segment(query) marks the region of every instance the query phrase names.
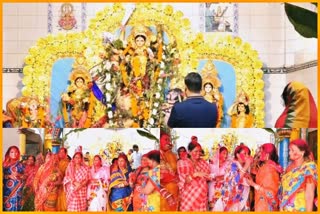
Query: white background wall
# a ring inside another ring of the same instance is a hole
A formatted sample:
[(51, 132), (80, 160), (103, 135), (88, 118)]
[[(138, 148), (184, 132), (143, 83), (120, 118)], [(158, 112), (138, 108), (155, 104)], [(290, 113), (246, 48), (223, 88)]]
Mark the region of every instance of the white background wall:
[[(288, 66), (305, 62), (317, 59), (317, 39), (305, 39), (295, 32), (293, 27), (289, 21), (285, 14), (283, 3), (239, 3), (239, 36), (245, 41), (250, 43), (259, 53), (260, 59), (269, 67), (277, 67)], [(46, 36), (48, 31), (47, 20), (48, 4), (44, 3), (5, 3), (3, 6), (3, 67), (13, 68), (22, 67), (24, 59), (30, 47), (35, 44), (38, 38)], [(311, 90), (314, 97), (317, 101), (317, 67), (312, 68), (288, 74), (264, 75), (265, 87), (266, 117), (265, 121), (267, 127), (272, 127), (283, 108), (279, 99), (285, 85), (292, 80), (297, 80), (306, 84)], [(3, 108), (5, 108), (5, 103), (11, 98), (19, 96), (22, 85), (21, 80), (23, 76), (20, 74), (6, 74), (3, 74)], [(172, 3), (171, 5), (177, 10), (181, 10), (185, 16), (189, 18), (194, 31), (199, 32), (202, 25), (200, 22), (203, 11), (194, 8), (200, 8), (200, 4), (196, 3)], [(101, 10), (108, 4), (98, 3), (86, 3), (87, 11), (87, 25), (91, 17), (95, 16), (96, 12)], [(53, 3), (53, 33), (59, 32), (58, 25), (58, 21), (60, 17), (60, 3)], [(74, 14), (77, 20), (77, 27), (74, 31), (81, 31), (81, 3), (73, 3), (74, 7)], [(299, 5), (315, 11), (315, 6), (305, 3), (299, 3)]]
[(5, 131), (3, 131), (2, 148), (2, 154), (3, 160), (6, 152), (10, 146), (17, 146), (19, 149), (19, 136), (18, 129), (16, 128), (7, 128), (9, 129), (5, 129)]

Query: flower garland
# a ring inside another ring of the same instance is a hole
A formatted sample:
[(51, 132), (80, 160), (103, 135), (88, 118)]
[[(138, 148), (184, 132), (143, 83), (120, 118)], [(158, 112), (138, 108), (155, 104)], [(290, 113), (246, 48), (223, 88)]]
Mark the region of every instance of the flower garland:
[(102, 91), (104, 95), (103, 102), (106, 106), (106, 108), (105, 112), (108, 118), (109, 127), (113, 127), (115, 125), (114, 116), (114, 112), (113, 107), (117, 94), (118, 90), (116, 89), (118, 88), (117, 84), (120, 80), (119, 70), (119, 66), (108, 60), (107, 61), (106, 57), (111, 55), (111, 49), (106, 49), (106, 54), (107, 56), (104, 56), (104, 61), (99, 64), (93, 68), (90, 72), (93, 77), (95, 81), (99, 81), (100, 84), (103, 84), (102, 89), (104, 91)]
[(154, 88), (154, 95), (152, 104), (150, 112), (151, 112), (147, 125), (147, 127), (160, 127), (162, 122), (162, 118), (164, 117), (164, 113), (160, 108), (163, 104), (165, 99), (164, 98), (165, 90), (168, 86), (167, 78), (171, 78), (178, 74), (178, 67), (180, 63), (180, 56), (178, 51), (174, 42), (167, 45), (163, 44), (160, 48), (161, 50), (159, 59), (161, 59), (159, 66), (159, 76), (152, 88)]

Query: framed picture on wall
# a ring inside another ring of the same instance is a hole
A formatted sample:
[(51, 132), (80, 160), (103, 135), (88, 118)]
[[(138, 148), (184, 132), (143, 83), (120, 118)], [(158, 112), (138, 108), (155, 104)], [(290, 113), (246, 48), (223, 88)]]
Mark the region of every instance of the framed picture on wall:
[(205, 32), (229, 32), (231, 33), (235, 31), (235, 20), (235, 12), (236, 4), (234, 3), (205, 3), (205, 10), (204, 14), (205, 18)]

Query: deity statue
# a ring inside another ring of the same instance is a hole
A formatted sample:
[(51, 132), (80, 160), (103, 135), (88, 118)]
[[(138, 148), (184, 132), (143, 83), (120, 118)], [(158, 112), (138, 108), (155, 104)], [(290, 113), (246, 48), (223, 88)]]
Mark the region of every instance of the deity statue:
[[(152, 31), (147, 27), (139, 25), (132, 28), (131, 33), (127, 40), (128, 44), (126, 48), (121, 52), (120, 57), (121, 58), (120, 69), (124, 86), (122, 91), (128, 91), (131, 97), (131, 115), (134, 120), (133, 127), (139, 127), (144, 126), (143, 121), (147, 121), (149, 114), (147, 110), (150, 106), (151, 99), (147, 94), (151, 89), (151, 82), (156, 80), (155, 76), (157, 72), (157, 59), (155, 58), (155, 54), (151, 49), (150, 43), (155, 41), (157, 40), (155, 36), (153, 36)], [(152, 38), (154, 41), (151, 41)]]
[(250, 114), (249, 103), (249, 98), (247, 94), (243, 91), (241, 91), (237, 97), (236, 101), (232, 104), (228, 110), (228, 115), (232, 116), (231, 117), (231, 128), (249, 128), (253, 127), (253, 117), (251, 113)]
[(47, 109), (45, 105), (41, 105), (38, 99), (34, 97), (18, 97), (20, 98), (15, 98), (8, 101), (7, 106), (7, 111), (10, 116), (11, 116), (13, 125), (15, 127), (22, 127), (26, 128), (33, 127), (45, 127), (47, 118), (45, 118), (46, 112)]
[[(164, 26), (160, 25), (155, 26), (156, 34), (151, 31), (151, 27), (147, 27), (142, 25), (137, 25), (130, 28), (130, 35), (125, 39), (126, 30), (129, 28), (124, 25), (121, 29), (119, 38), (115, 39), (115, 36), (107, 32), (103, 34), (104, 53), (99, 54), (103, 61), (99, 64), (90, 69), (90, 73), (96, 85), (97, 85), (106, 102), (108, 114), (112, 115), (112, 121), (105, 126), (130, 127), (145, 127), (151, 124), (155, 126), (160, 123), (162, 118), (150, 120), (151, 115), (156, 113), (160, 110), (163, 100), (160, 90), (171, 76), (171, 72), (174, 72), (178, 63), (176, 59), (178, 56), (175, 43), (164, 44), (163, 40), (164, 30)], [(167, 57), (167, 55), (174, 53), (174, 57)], [(165, 55), (166, 61), (162, 60)], [(170, 53), (166, 52), (175, 49)], [(170, 68), (165, 70), (163, 67)], [(160, 65), (163, 66), (161, 71)]]
[(214, 103), (217, 105), (218, 113), (218, 117), (217, 126), (215, 127), (220, 127), (222, 122), (223, 116), (223, 109), (224, 99), (222, 93), (218, 90), (221, 86), (221, 82), (218, 76), (217, 70), (212, 62), (208, 60), (203, 69), (201, 72), (202, 77), (203, 81), (203, 89), (202, 94), (204, 98), (205, 99), (209, 102)]
[[(142, 26), (137, 26), (132, 29), (131, 34), (128, 39), (129, 40), (127, 48), (123, 52), (121, 56), (123, 65), (128, 64), (131, 70), (129, 74), (129, 83), (125, 79), (124, 82), (135, 95), (139, 97), (143, 94), (144, 90), (148, 90), (150, 85), (150, 73), (148, 72), (153, 72), (151, 68), (147, 68), (147, 63), (152, 62), (154, 58), (154, 54), (150, 48), (150, 38), (152, 33), (148, 27)], [(128, 72), (128, 65), (126, 69)]]
[(91, 90), (91, 79), (88, 72), (83, 68), (76, 68), (71, 72), (70, 80), (71, 84), (67, 87), (67, 92), (62, 94), (61, 98), (63, 106), (63, 116), (65, 124), (65, 127), (69, 127), (78, 128), (83, 127), (87, 128), (91, 126), (92, 113), (94, 105), (94, 96)]

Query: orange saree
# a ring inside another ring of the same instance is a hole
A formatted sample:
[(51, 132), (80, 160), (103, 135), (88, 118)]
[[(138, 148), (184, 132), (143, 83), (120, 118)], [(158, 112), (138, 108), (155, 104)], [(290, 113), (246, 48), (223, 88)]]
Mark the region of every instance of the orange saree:
[[(179, 195), (179, 190), (177, 182), (178, 182), (177, 171), (177, 159), (176, 154), (170, 151), (165, 152), (161, 151), (160, 160), (160, 184), (170, 193), (171, 193), (176, 200), (174, 201), (178, 201)], [(178, 203), (174, 206), (170, 206), (165, 198), (161, 197), (160, 200), (160, 207), (161, 211), (177, 211), (178, 209)]]
[(279, 201), (277, 195), (280, 183), (280, 178), (279, 174), (280, 169), (278, 167), (274, 162), (269, 160), (269, 161), (260, 168), (256, 176), (256, 183), (262, 187), (260, 190), (255, 190), (255, 211), (278, 211), (279, 209)]

